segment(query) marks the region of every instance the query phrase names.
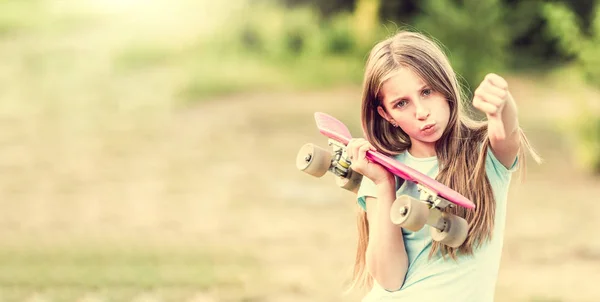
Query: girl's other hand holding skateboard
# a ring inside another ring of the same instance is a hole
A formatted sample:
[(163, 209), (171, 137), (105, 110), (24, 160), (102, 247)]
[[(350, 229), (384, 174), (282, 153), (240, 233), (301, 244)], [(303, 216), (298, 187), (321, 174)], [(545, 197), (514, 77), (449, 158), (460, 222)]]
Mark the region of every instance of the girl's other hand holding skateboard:
[(359, 173), (368, 178), (377, 185), (386, 182), (395, 181), (394, 175), (388, 171), (382, 166), (376, 163), (369, 161), (366, 156), (366, 151), (377, 151), (369, 142), (362, 138), (354, 138), (347, 144), (347, 151), (348, 157), (351, 162), (351, 169)]

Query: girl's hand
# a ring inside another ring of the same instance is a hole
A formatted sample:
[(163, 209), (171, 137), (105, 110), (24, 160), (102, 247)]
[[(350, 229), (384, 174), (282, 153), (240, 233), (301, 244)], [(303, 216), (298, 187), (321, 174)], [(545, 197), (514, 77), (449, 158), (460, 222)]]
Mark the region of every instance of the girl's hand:
[(502, 140), (506, 137), (505, 130), (505, 126), (502, 119), (502, 113), (506, 103), (512, 101), (512, 97), (508, 89), (508, 84), (505, 79), (495, 74), (488, 74), (476, 90), (475, 90), (473, 102), (473, 106), (486, 114), (488, 119), (488, 132), (491, 138)]
[(395, 181), (393, 174), (388, 171), (382, 166), (376, 163), (369, 161), (366, 157), (366, 153), (368, 150), (375, 151), (377, 150), (367, 141), (361, 138), (354, 138), (347, 144), (347, 153), (351, 163), (351, 169), (359, 173), (368, 178), (377, 185), (385, 182), (386, 181)]

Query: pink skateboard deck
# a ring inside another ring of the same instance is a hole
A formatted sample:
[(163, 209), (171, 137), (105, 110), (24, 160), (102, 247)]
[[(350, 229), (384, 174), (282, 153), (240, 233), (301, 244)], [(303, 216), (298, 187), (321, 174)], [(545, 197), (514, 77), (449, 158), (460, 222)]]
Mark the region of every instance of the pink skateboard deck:
[[(414, 183), (419, 184), (435, 192), (441, 197), (457, 205), (470, 209), (475, 209), (475, 204), (464, 196), (439, 182), (400, 162), (379, 152), (369, 150), (366, 154), (368, 159), (381, 165), (397, 176)], [(319, 112), (316, 112), (314, 115), (318, 129), (321, 133), (329, 138), (339, 142), (345, 145), (353, 138), (348, 128), (342, 122), (327, 114)]]

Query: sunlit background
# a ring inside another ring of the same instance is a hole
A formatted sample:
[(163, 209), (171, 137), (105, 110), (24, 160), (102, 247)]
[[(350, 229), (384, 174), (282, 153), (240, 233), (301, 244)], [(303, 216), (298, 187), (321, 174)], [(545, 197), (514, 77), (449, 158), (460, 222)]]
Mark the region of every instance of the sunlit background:
[(295, 169), (295, 154), (305, 142), (327, 145), (314, 126), (313, 111), (325, 111), (344, 121), (359, 136), (360, 84), (366, 55), (375, 42), (403, 27), (431, 34), (444, 45), (465, 86), (476, 87), (488, 71), (505, 76), (518, 103), (521, 124), (545, 160), (543, 166), (530, 162), (522, 184), (515, 179), (510, 195), (506, 237), (495, 301), (563, 302), (568, 301), (600, 301), (600, 290), (595, 282), (600, 275), (600, 242), (597, 238), (600, 186), (600, 1), (425, 0), (421, 1), (355, 0), (188, 1), (183, 0), (0, 0), (0, 301), (243, 301), (248, 302), (359, 301), (362, 292), (343, 293), (351, 274), (356, 244), (355, 196), (336, 187), (332, 175), (316, 179)]

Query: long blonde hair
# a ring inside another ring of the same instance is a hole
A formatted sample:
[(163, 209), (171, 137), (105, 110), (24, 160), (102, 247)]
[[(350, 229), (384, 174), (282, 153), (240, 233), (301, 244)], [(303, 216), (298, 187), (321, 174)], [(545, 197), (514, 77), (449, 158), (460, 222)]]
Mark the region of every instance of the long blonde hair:
[[(402, 67), (408, 67), (419, 76), (435, 91), (442, 93), (448, 101), (450, 109), (450, 116), (448, 125), (435, 147), (439, 165), (439, 172), (436, 179), (465, 196), (476, 204), (476, 210), (467, 210), (461, 207), (446, 210), (466, 219), (469, 225), (469, 232), (466, 240), (459, 248), (452, 248), (433, 241), (430, 257), (436, 253), (456, 259), (458, 254), (472, 254), (473, 250), (491, 238), (494, 227), (495, 208), (496, 204), (491, 187), (485, 172), (485, 160), (490, 143), (487, 133), (487, 122), (469, 119), (465, 98), (456, 75), (441, 48), (434, 41), (419, 33), (406, 31), (402, 31), (374, 46), (369, 55), (364, 75), (361, 116), (363, 129), (367, 140), (382, 153), (392, 156), (407, 150), (410, 146), (410, 140), (407, 134), (389, 123), (378, 114), (377, 107), (381, 105), (380, 90), (384, 81), (390, 78), (395, 71)], [(366, 269), (366, 251), (368, 243), (368, 224), (366, 212), (359, 208), (357, 212), (358, 244), (351, 287), (371, 287), (372, 280)], [(525, 150), (529, 151), (538, 163), (540, 158), (530, 145), (523, 132), (520, 128), (521, 144), (518, 157), (519, 168), (525, 167)]]

